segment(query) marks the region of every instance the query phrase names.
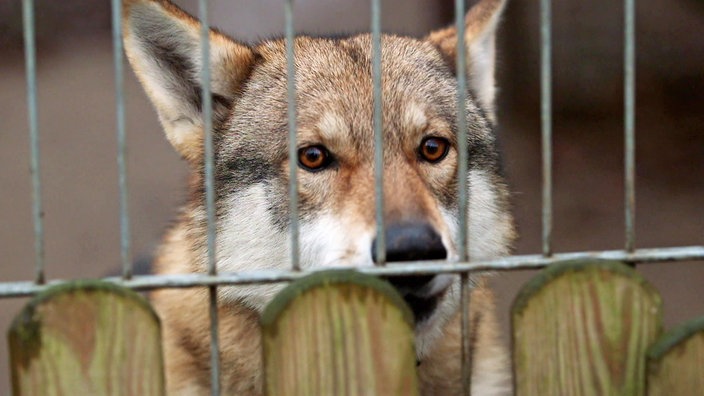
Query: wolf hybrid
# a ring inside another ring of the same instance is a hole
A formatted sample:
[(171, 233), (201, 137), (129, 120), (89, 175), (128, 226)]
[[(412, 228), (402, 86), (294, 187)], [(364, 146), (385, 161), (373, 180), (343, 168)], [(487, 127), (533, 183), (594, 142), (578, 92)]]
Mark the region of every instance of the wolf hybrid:
[[(287, 76), (285, 40), (267, 40), (251, 47), (215, 31), (210, 32), (214, 137), (216, 216), (216, 255), (218, 272), (232, 272), (259, 269), (284, 269), (290, 266), (288, 184), (289, 166), (297, 167), (300, 193), (300, 256), (302, 269), (374, 265), (375, 228), (374, 165), (371, 37), (367, 33), (344, 38), (297, 37), (295, 41), (298, 141), (297, 158), (287, 158)], [(454, 27), (436, 31), (421, 39), (389, 35), (382, 35), (382, 72), (385, 215), (388, 260), (457, 259), (458, 212), (456, 75), (465, 72), (469, 87), (466, 104), (471, 225), (468, 241), (472, 259), (485, 259), (508, 254), (515, 234), (508, 206), (508, 193), (501, 172), (494, 139), (494, 62), (495, 32), (505, 0), (480, 0), (466, 15), (467, 71), (455, 69), (457, 34)], [(125, 0), (124, 5), (124, 40), (128, 59), (156, 109), (168, 139), (191, 167), (190, 198), (165, 238), (154, 263), (159, 274), (206, 272), (206, 214), (204, 194), (204, 137), (200, 77), (201, 71), (199, 22), (166, 0)], [(460, 365), (459, 275), (390, 278), (415, 312), (416, 343), (422, 394), (452, 395), (461, 393)], [(152, 297), (163, 324), (169, 394), (207, 395), (210, 381), (208, 292), (202, 288), (157, 290)], [(218, 296), (223, 394), (256, 395), (263, 389), (258, 315), (282, 285), (220, 286)], [(492, 295), (479, 277), (471, 296), (470, 315), (473, 362), (472, 387), (477, 396), (509, 393), (508, 359), (499, 343)]]

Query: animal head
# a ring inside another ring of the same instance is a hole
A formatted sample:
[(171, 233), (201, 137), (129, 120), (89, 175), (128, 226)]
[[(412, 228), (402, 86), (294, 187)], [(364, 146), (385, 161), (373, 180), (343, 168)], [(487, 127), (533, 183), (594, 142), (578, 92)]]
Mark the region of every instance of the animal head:
[[(286, 41), (269, 39), (256, 45), (244, 45), (214, 30), (209, 33), (217, 221), (216, 261), (220, 272), (290, 267), (289, 206), (288, 201), (289, 167), (296, 167), (299, 182), (300, 254), (302, 268), (372, 266), (375, 261), (376, 226), (375, 222), (372, 45), (370, 34), (331, 39), (300, 36), (295, 39), (297, 135), (298, 158), (288, 158)], [(514, 235), (493, 132), (495, 90), (494, 81), (494, 35), (504, 0), (481, 0), (466, 15), (467, 70), (455, 71), (457, 32), (453, 26), (419, 39), (383, 34), (381, 43), (384, 175), (384, 214), (386, 226), (387, 257), (390, 262), (429, 259), (456, 259), (458, 227), (457, 73), (466, 73), (469, 89), (465, 108), (468, 126), (470, 220), (469, 247), (473, 260), (506, 254)], [(204, 137), (200, 78), (202, 67), (199, 22), (167, 1), (129, 0), (124, 2), (124, 40), (129, 61), (156, 108), (168, 140), (191, 165), (194, 177), (192, 199), (186, 217), (193, 240), (205, 240), (203, 185)], [(419, 327), (433, 329), (456, 309), (459, 293), (456, 275), (391, 279), (414, 309)], [(221, 298), (238, 300), (260, 310), (279, 288), (274, 286), (223, 288)], [(205, 253), (200, 242), (201, 260), (192, 264), (195, 271), (205, 269)]]

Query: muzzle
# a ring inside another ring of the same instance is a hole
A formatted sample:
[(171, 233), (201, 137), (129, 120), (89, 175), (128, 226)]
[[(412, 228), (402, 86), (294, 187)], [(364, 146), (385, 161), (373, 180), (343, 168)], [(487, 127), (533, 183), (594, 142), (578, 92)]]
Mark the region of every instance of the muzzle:
[[(386, 229), (386, 258), (388, 263), (427, 260), (442, 260), (447, 258), (447, 251), (443, 245), (441, 237), (432, 226), (426, 223), (402, 223), (389, 225)], [(416, 325), (431, 316), (444, 292), (445, 288), (438, 290), (435, 284), (436, 275), (405, 275), (403, 276), (391, 276), (386, 279), (396, 288), (413, 311)], [(377, 263), (376, 250), (376, 237), (372, 244), (371, 250), (373, 260)]]

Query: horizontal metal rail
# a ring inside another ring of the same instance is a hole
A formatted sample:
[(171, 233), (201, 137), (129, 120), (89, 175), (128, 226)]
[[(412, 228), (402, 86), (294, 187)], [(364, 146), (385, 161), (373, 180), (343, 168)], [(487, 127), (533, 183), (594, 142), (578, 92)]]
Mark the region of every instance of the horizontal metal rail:
[[(361, 267), (352, 268), (363, 273), (379, 276), (391, 276), (396, 275), (453, 273), (537, 269), (553, 264), (581, 259), (602, 260), (613, 260), (628, 263), (647, 263), (704, 260), (704, 246), (688, 246), (684, 247), (638, 249), (631, 253), (621, 250), (561, 253), (546, 257), (541, 254), (512, 256), (491, 260), (468, 262), (429, 261), (407, 262), (387, 266)], [(267, 270), (236, 273), (221, 273), (217, 275), (197, 274), (149, 275), (135, 276), (131, 279), (123, 279), (119, 277), (108, 277), (103, 280), (136, 290), (146, 290), (164, 288), (183, 288), (220, 285), (236, 285), (287, 282), (309, 275), (312, 271)], [(42, 286), (30, 281), (8, 282), (0, 283), (0, 298), (31, 296), (44, 290), (48, 287), (67, 282), (63, 280), (53, 280)]]

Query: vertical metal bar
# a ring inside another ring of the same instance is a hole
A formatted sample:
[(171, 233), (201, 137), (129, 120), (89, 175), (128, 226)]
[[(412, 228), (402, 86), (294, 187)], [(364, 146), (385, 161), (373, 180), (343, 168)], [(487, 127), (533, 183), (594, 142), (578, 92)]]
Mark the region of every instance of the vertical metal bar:
[(633, 252), (635, 248), (635, 232), (634, 228), (635, 220), (635, 0), (624, 0), (624, 38), (625, 42), (624, 67), (624, 106), (625, 118), (624, 122), (625, 154), (624, 168), (625, 176), (625, 218), (626, 240), (625, 247), (628, 252)]
[[(217, 275), (216, 260), (216, 248), (215, 244), (216, 234), (214, 191), (214, 167), (212, 107), (211, 84), (210, 50), (208, 12), (208, 0), (199, 0), (199, 16), (201, 23), (200, 41), (201, 47), (201, 59), (202, 67), (201, 76), (203, 125), (205, 141), (205, 177), (206, 199), (207, 229), (207, 253), (208, 275)], [(209, 289), (209, 305), (211, 325), (210, 333), (211, 339), (211, 394), (215, 396), (220, 395), (220, 364), (218, 326), (217, 293), (217, 287), (212, 285)]]
[(464, 395), (471, 395), (471, 382), (472, 362), (470, 337), (471, 337), (469, 324), (470, 316), (469, 306), (471, 289), (470, 286), (469, 273), (464, 272), (461, 276), (461, 305), (462, 309), (461, 316), (461, 336), (462, 340), (461, 345), (461, 358), (462, 360), (461, 373), (463, 392)]
[(26, 71), (27, 77), (27, 99), (31, 157), (30, 162), (30, 171), (32, 186), (33, 203), (32, 208), (35, 239), (35, 282), (42, 285), (45, 281), (44, 263), (45, 265), (44, 237), (42, 192), (42, 187), (40, 171), (40, 155), (38, 121), (36, 63), (35, 29), (34, 6), (34, 0), (22, 0)]
[(215, 231), (216, 233), (214, 202), (214, 160), (212, 127), (213, 129), (212, 115), (211, 75), (210, 60), (210, 50), (208, 16), (208, 0), (199, 0), (199, 13), (201, 24), (201, 51), (202, 69), (201, 73), (203, 125), (204, 130), (205, 144), (204, 150), (205, 154), (205, 181), (206, 195), (207, 227), (208, 269), (209, 274), (213, 275), (217, 273), (215, 262)]
[(458, 248), (459, 260), (463, 262), (468, 260), (468, 200), (469, 196), (468, 187), (468, 174), (467, 165), (468, 161), (466, 109), (467, 90), (466, 71), (465, 31), (464, 18), (464, 0), (456, 0), (455, 5), (457, 39), (457, 57), (456, 61), (457, 77), (457, 114), (458, 144), (458, 172), (457, 176), (458, 180), (459, 198), (458, 206), (459, 210), (459, 225)]
[(128, 202), (128, 188), (126, 178), (126, 147), (125, 124), (124, 87), (124, 71), (121, 22), (122, 15), (121, 8), (122, 0), (112, 0), (112, 29), (115, 88), (116, 112), (116, 123), (118, 150), (117, 155), (120, 210), (120, 242), (122, 265), (122, 275), (124, 279), (130, 279), (132, 276), (132, 265), (130, 247), (130, 232)]
[(293, 0), (286, 0), (285, 5), (285, 24), (286, 46), (287, 74), (287, 91), (288, 113), (289, 133), (288, 137), (289, 143), (289, 205), (291, 237), (291, 263), (293, 270), (300, 271), (299, 248), (298, 182), (297, 173), (297, 123), (296, 119), (297, 115), (296, 104), (296, 82), (295, 53), (294, 48), (295, 42), (293, 16)]
[[(468, 203), (469, 199), (468, 182), (467, 124), (466, 117), (467, 81), (465, 34), (465, 4), (464, 0), (455, 0), (455, 22), (457, 37), (456, 59), (457, 81), (457, 108), (458, 148), (458, 177), (459, 200), (458, 204), (459, 218), (458, 252), (459, 260), (463, 262), (469, 260), (468, 231), (469, 224), (468, 213)], [(469, 345), (470, 336), (469, 331), (469, 273), (461, 273), (461, 307), (462, 315), (461, 330), (462, 340), (461, 367), (463, 394), (471, 395), (471, 355)]]
[(464, 0), (455, 0), (455, 24), (457, 31), (457, 149), (458, 155), (457, 184), (459, 191), (459, 235), (457, 243), (457, 248), (460, 261), (465, 261), (469, 260), (467, 237), (468, 218), (467, 213), (469, 198), (467, 175), (467, 72), (467, 62), (465, 50), (464, 23)]
[(551, 0), (541, 0), (541, 99), (542, 151), (542, 254), (547, 257), (553, 255), (552, 236), (552, 153), (552, 103), (551, 80)]
[(386, 247), (384, 215), (384, 203), (383, 172), (384, 168), (383, 151), (383, 141), (382, 91), (381, 52), (381, 9), (380, 0), (371, 0), (372, 55), (373, 99), (373, 122), (375, 145), (375, 160), (374, 164), (375, 176), (376, 232), (376, 264), (383, 266), (386, 262)]
[(215, 286), (208, 287), (209, 305), (209, 314), (211, 322), (211, 329), (210, 333), (211, 341), (210, 347), (211, 353), (211, 396), (218, 396), (221, 394), (220, 373), (220, 362), (219, 339), (218, 328), (219, 324), (217, 302), (217, 287)]

